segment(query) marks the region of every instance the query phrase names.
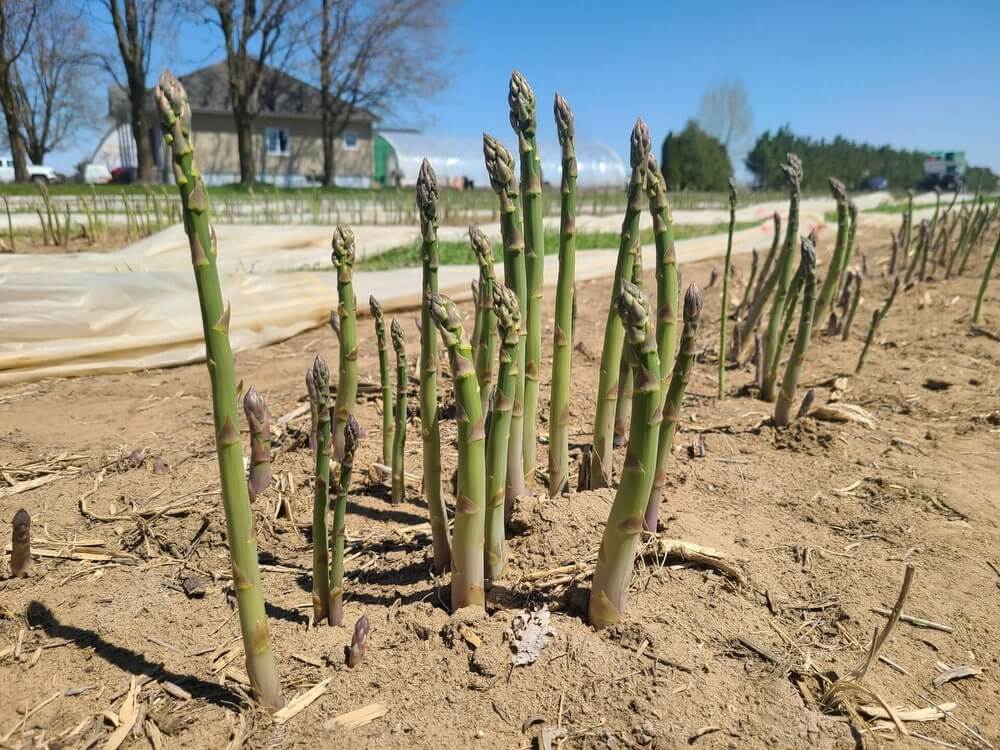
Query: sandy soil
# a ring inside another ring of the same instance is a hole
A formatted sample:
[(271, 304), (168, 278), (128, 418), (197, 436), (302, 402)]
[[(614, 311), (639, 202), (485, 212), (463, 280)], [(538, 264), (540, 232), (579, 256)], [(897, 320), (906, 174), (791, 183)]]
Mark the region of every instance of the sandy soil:
[[(431, 579), (425, 509), (414, 486), (405, 503), (394, 507), (370, 467), (381, 458), (377, 400), (363, 398), (357, 410), (366, 431), (348, 513), (348, 622), (365, 613), (373, 623), (366, 660), (353, 670), (342, 664), (348, 629), (308, 627), (311, 552), (308, 531), (274, 515), (281, 500), (303, 521), (310, 517), (312, 485), (300, 418), (283, 431), (274, 464), (279, 481), (258, 501), (258, 530), (272, 632), (286, 699), (332, 677), (327, 692), (290, 722), (279, 726), (244, 703), (237, 623), (227, 596), (230, 585), (204, 365), (0, 388), (0, 474), (8, 485), (34, 478), (46, 483), (19, 495), (0, 485), (0, 516), (7, 522), (22, 505), (32, 511), (36, 546), (70, 557), (39, 557), (30, 579), (0, 580), (0, 738), (7, 747), (104, 747), (120, 714), (135, 725), (120, 747), (306, 747), (529, 748), (545, 724), (566, 729), (562, 748), (853, 748), (862, 736), (845, 718), (816, 708), (822, 676), (843, 675), (861, 660), (873, 632), (886, 621), (871, 608), (893, 606), (907, 562), (918, 566), (905, 613), (947, 625), (949, 633), (900, 623), (863, 683), (894, 707), (957, 703), (953, 719), (908, 725), (910, 730), (962, 748), (985, 747), (972, 734), (980, 731), (994, 746), (1000, 736), (1000, 627), (999, 342), (967, 333), (977, 278), (927, 282), (899, 296), (860, 375), (852, 375), (868, 318), (889, 287), (875, 262), (888, 253), (882, 238), (862, 231), (859, 241), (872, 268), (850, 340), (818, 340), (808, 355), (803, 381), (817, 388), (817, 404), (836, 398), (865, 407), (875, 418), (875, 428), (805, 419), (782, 431), (761, 423), (771, 407), (755, 399), (750, 368), (729, 371), (729, 398), (714, 399), (719, 287), (707, 290), (701, 358), (693, 373), (675, 447), (664, 514), (667, 535), (723, 550), (745, 579), (743, 586), (714, 570), (643, 561), (634, 578), (628, 620), (610, 631), (594, 632), (580, 617), (588, 580), (525, 582), (527, 574), (578, 562), (596, 551), (612, 492), (574, 493), (558, 499), (526, 498), (519, 504), (510, 571), (485, 617), (448, 614), (446, 580)], [(262, 391), (276, 416), (289, 413), (304, 400), (303, 374), (316, 352), (334, 361), (337, 343), (327, 329), (238, 356), (238, 375)], [(587, 442), (610, 280), (581, 282), (571, 421), (578, 442)], [(505, 634), (517, 607), (549, 605), (556, 634), (534, 665), (512, 668)], [(387, 715), (355, 730), (323, 728), (332, 717), (375, 702), (386, 705)], [(450, 387), (444, 382), (445, 470), (455, 467)], [(366, 382), (378, 379), (373, 337), (362, 337), (360, 368)], [(980, 675), (933, 687), (939, 672), (958, 665), (982, 668)], [(420, 431), (415, 420), (407, 435), (408, 471), (419, 475)], [(684, 280), (706, 284), (714, 261), (683, 267)], [(121, 704), (131, 680), (147, 674), (133, 711)], [(189, 600), (179, 582), (193, 572), (207, 593)], [(985, 325), (1000, 328), (997, 297), (985, 307)], [(896, 746), (936, 747), (914, 735)], [(167, 474), (152, 473), (156, 455), (168, 462)], [(828, 254), (834, 232), (825, 231), (819, 245)], [(135, 449), (147, 456), (138, 467), (126, 457)], [(746, 279), (747, 258), (740, 258), (736, 278)], [(411, 364), (417, 359), (418, 337), (410, 340)], [(78, 560), (87, 551), (111, 559)]]

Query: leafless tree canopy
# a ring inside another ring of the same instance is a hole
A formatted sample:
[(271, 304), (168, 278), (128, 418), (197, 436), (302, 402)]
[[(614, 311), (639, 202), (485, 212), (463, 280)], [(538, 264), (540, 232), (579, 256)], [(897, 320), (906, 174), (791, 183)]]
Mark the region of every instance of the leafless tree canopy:
[(741, 81), (735, 79), (714, 84), (703, 93), (698, 108), (696, 120), (703, 129), (723, 143), (730, 151), (746, 141), (752, 132), (753, 116), (746, 87)]
[(38, 14), (39, 7), (35, 0), (0, 0), (0, 105), (3, 111), (9, 144), (14, 161), (15, 179), (20, 182), (28, 181), (26, 154), (26, 144), (22, 128), (23, 115), (21, 99), (18, 95), (19, 85), (18, 66), (25, 54)]

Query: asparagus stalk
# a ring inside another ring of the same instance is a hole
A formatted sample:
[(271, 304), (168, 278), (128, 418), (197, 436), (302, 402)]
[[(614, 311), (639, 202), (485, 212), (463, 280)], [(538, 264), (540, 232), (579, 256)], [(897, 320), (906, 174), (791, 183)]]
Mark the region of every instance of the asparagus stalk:
[(666, 470), (690, 373), (696, 354), (697, 338), (703, 302), (702, 292), (693, 283), (685, 292), (683, 314), (684, 320), (679, 349), (674, 365), (663, 407), (662, 420), (660, 424), (652, 485), (644, 513), (643, 527), (654, 534), (657, 530), (660, 507), (666, 481)]
[[(918, 240), (916, 250), (913, 255), (907, 268), (904, 283), (908, 285), (913, 277), (914, 273), (921, 264), (921, 259), (924, 255), (928, 241), (928, 234), (929, 224), (926, 219), (921, 221), (918, 227)], [(918, 279), (923, 277), (918, 275)]]
[(315, 477), (312, 526), (313, 558), (312, 593), (314, 623), (318, 624), (324, 620), (331, 621), (330, 563), (328, 529), (328, 508), (330, 492), (331, 418), (330, 412), (329, 369), (324, 359), (317, 354), (312, 366), (311, 373), (316, 395), (315, 407), (318, 414), (317, 443), (315, 454)]
[(541, 311), (545, 248), (544, 243), (541, 167), (536, 135), (537, 124), (535, 95), (523, 75), (514, 70), (510, 78), (508, 98), (511, 125), (518, 137), (521, 176), (520, 187), (524, 227), (524, 257), (527, 295), (525, 313), (527, 331), (524, 368), (523, 429), (522, 449), (524, 478), (528, 485), (534, 484), (537, 455), (537, 418), (541, 356)]
[(275, 709), (283, 704), (272, 651), (261, 585), (252, 517), (244, 471), (238, 424), (237, 392), (233, 358), (228, 335), (230, 311), (223, 303), (217, 267), (215, 236), (211, 226), (207, 192), (195, 162), (191, 130), (191, 112), (183, 87), (170, 72), (165, 70), (155, 91), (165, 141), (171, 148), (175, 179), (180, 193), (185, 228), (188, 235), (199, 298), (212, 392), (217, 452), (229, 544), (248, 674), (254, 694), (263, 705)]
[(338, 313), (340, 340), (338, 366), (338, 378), (332, 435), (333, 454), (338, 461), (343, 459), (346, 443), (346, 425), (355, 407), (358, 385), (356, 301), (353, 285), (353, 266), (355, 258), (355, 241), (353, 233), (348, 226), (340, 223), (335, 230), (332, 241), (332, 262), (337, 271)]
[(855, 369), (856, 374), (861, 371), (869, 349), (874, 339), (878, 329), (882, 321), (888, 313), (891, 307), (900, 286), (900, 277), (897, 275), (894, 279), (893, 285), (889, 295), (881, 308), (874, 311), (869, 329)]
[(480, 275), (476, 297), (478, 309), (477, 321), (481, 324), (478, 339), (473, 345), (476, 367), (477, 380), (480, 388), (482, 410), (484, 414), (488, 411), (490, 393), (493, 377), (493, 361), (496, 355), (497, 343), (497, 328), (496, 315), (493, 309), (493, 288), (496, 283), (494, 271), (492, 244), (486, 234), (477, 226), (471, 225), (469, 229), (469, 239), (478, 261)]
[(854, 274), (854, 291), (850, 303), (848, 312), (844, 320), (841, 335), (841, 340), (845, 341), (848, 339), (854, 318), (860, 301), (862, 289), (862, 278), (861, 274)]
[(640, 288), (626, 280), (615, 297), (616, 306), (625, 327), (629, 358), (635, 370), (635, 388), (628, 446), (620, 481), (605, 528), (594, 573), (588, 609), (590, 623), (597, 628), (609, 627), (619, 622), (625, 611), (626, 597), (642, 525), (643, 514), (649, 497), (653, 478), (649, 468), (655, 464), (661, 412), (659, 366), (655, 336), (649, 324), (649, 310)]
[(390, 375), (389, 350), (383, 313), (381, 305), (375, 296), (371, 295), (369, 299), (369, 307), (373, 318), (376, 335), (379, 363), (380, 382), (382, 393), (382, 462), (388, 465), (392, 463), (395, 423), (393, 409), (393, 390)]
[[(438, 369), (437, 340), (429, 312), (424, 304), (421, 311), (420, 325), (421, 340), (419, 397), (423, 460), (423, 486), (428, 506), (432, 533), (434, 571), (439, 574), (444, 572), (450, 564), (451, 552), (447, 519), (442, 489), (440, 431), (438, 416), (437, 385)], [(416, 200), (420, 216), (422, 268), (422, 294), (437, 293), (439, 264), (437, 226), (437, 212), (438, 190), (435, 174), (429, 162), (423, 159), (417, 179)]]
[(318, 392), (315, 382), (312, 367), (307, 372), (305, 378), (306, 387), (309, 400), (311, 417), (311, 428), (309, 436), (309, 447), (311, 451), (316, 452), (318, 445), (319, 413), (318, 410)]
[(15, 514), (12, 520), (12, 533), (10, 567), (11, 577), (16, 578), (29, 576), (32, 565), (30, 532), (31, 520), (29, 512), (22, 507)]
[(655, 272), (657, 287), (656, 335), (658, 356), (660, 365), (660, 378), (661, 398), (666, 396), (666, 389), (674, 363), (677, 340), (677, 319), (679, 279), (673, 233), (673, 221), (662, 171), (651, 153), (647, 158), (647, 170), (646, 189), (650, 213), (653, 219), (653, 230), (656, 253)]
[(774, 232), (771, 246), (760, 271), (757, 277), (757, 283), (749, 305), (747, 314), (743, 321), (737, 324), (738, 330), (738, 335), (734, 335), (732, 348), (729, 354), (730, 361), (738, 362), (742, 352), (742, 348), (756, 328), (762, 314), (764, 307), (772, 292), (776, 283), (778, 274), (772, 269), (781, 240), (781, 221), (779, 212), (775, 212), (773, 216)]
[(249, 497), (251, 502), (269, 486), (272, 475), (270, 441), (271, 437), (269, 421), (270, 417), (266, 403), (252, 384), (244, 395), (243, 404), (249, 427), (251, 438), (250, 464), (248, 482)]
[(718, 388), (717, 395), (720, 400), (725, 397), (726, 335), (728, 324), (729, 290), (729, 280), (731, 265), (732, 245), (735, 222), (736, 192), (735, 178), (731, 176), (728, 181), (729, 193), (730, 218), (728, 232), (727, 247), (724, 264), (722, 288), (720, 332), (718, 355)]
[(496, 285), (493, 289), (494, 307), (500, 334), (499, 366), (495, 397), (489, 420), (486, 447), (485, 573), (486, 581), (492, 583), (502, 576), (505, 566), (505, 511), (504, 488), (507, 475), (508, 449), (512, 410), (517, 377), (517, 351), (519, 342), (520, 312), (515, 293), (506, 286)]
[(1000, 253), (1000, 236), (999, 234), (997, 240), (989, 259), (985, 267), (980, 286), (978, 292), (972, 318), (972, 325), (977, 326), (981, 320), (981, 314), (983, 302), (985, 298), (987, 287), (993, 271), (994, 266)]
[(800, 161), (796, 155), (789, 153), (787, 157), (788, 163), (781, 166), (789, 186), (790, 197), (789, 214), (789, 223), (781, 253), (776, 262), (776, 286), (766, 333), (763, 341), (765, 362), (774, 364), (765, 370), (761, 398), (766, 401), (774, 401), (777, 372), (775, 364), (778, 358), (774, 356), (783, 344), (779, 339), (784, 310), (788, 302), (788, 293), (795, 265), (794, 249), (798, 228), (798, 220), (802, 166)]
[[(737, 322), (741, 318), (744, 310), (747, 309), (751, 292), (757, 278), (759, 259), (759, 253), (755, 247), (751, 252), (751, 266), (746, 285), (741, 299), (736, 308), (735, 315)], [(734, 327), (734, 335), (739, 328), (738, 323)], [(734, 348), (739, 348), (734, 341)]]
[(395, 417), (391, 463), (391, 498), (393, 503), (402, 502), (405, 496), (405, 469), (404, 465), (407, 413), (407, 388), (408, 384), (407, 363), (403, 330), (397, 319), (393, 319), (391, 326), (391, 336), (396, 358), (396, 394)]
[[(845, 275), (848, 267), (854, 256), (854, 252), (855, 242), (858, 224), (858, 217), (859, 211), (857, 206), (852, 199), (848, 201), (849, 221), (850, 219), (848, 234), (847, 247), (844, 258), (841, 264), (838, 285), (834, 297), (843, 284)], [(864, 256), (862, 256), (862, 265), (864, 268)]]
[[(618, 389), (615, 406), (613, 434), (613, 448), (619, 448), (625, 446), (627, 442), (633, 393), (634, 388), (632, 367), (627, 352), (623, 350), (619, 365)], [(637, 241), (633, 246), (633, 256), (632, 270), (630, 282), (642, 288), (641, 248)]]
[(912, 190), (908, 189), (907, 192), (908, 205), (905, 215), (905, 233), (903, 239), (903, 254), (902, 258), (905, 266), (909, 261), (910, 249), (912, 237), (913, 219), (913, 206), (914, 194)]
[[(499, 198), (504, 259), (504, 277), (506, 286), (514, 291), (520, 311), (526, 310), (528, 293), (523, 235), (514, 176), (514, 161), (512, 156), (502, 144), (490, 135), (484, 134), (483, 140), (485, 161), (492, 188)], [(525, 363), (527, 331), (523, 314), (518, 329), (519, 340), (515, 372), (516, 378), (508, 446), (507, 473), (505, 491), (505, 517), (509, 518), (515, 497), (525, 492), (524, 464), (522, 447), (525, 434), (524, 423)]]
[(453, 611), (468, 606), (484, 606), (484, 550), (486, 473), (484, 424), (471, 347), (465, 334), (458, 309), (450, 299), (430, 292), (425, 295), (425, 303), (448, 351), (455, 393), (458, 440), (458, 489), (456, 501), (452, 558), (451, 599)]
[[(816, 260), (814, 247), (811, 241), (807, 238), (802, 240), (800, 268), (803, 290), (803, 301), (798, 332), (785, 372), (775, 406), (774, 419), (776, 426), (783, 427), (789, 423), (797, 386), (812, 331), (816, 301), (816, 283), (815, 272)], [(834, 273), (832, 267), (828, 273)]]
[(352, 668), (359, 665), (363, 661), (365, 654), (368, 634), (370, 629), (369, 621), (366, 615), (363, 614), (356, 622), (354, 627), (351, 645), (345, 648), (345, 662), (347, 666)]
[(557, 133), (561, 149), (561, 187), (559, 262), (553, 330), (553, 353), (550, 401), (548, 464), (548, 491), (550, 497), (555, 497), (568, 489), (569, 475), (569, 398), (571, 386), (573, 309), (575, 296), (576, 186), (577, 174), (574, 117), (569, 104), (557, 92), (555, 96), (554, 111)]
[(890, 229), (891, 249), (891, 253), (888, 271), (890, 275), (895, 274), (900, 246), (900, 236), (891, 230)]
[(623, 350), (624, 330), (618, 311), (618, 296), (623, 284), (631, 278), (634, 257), (633, 246), (639, 235), (639, 221), (646, 178), (646, 161), (650, 151), (650, 137), (645, 123), (639, 118), (632, 131), (630, 152), (631, 174), (610, 303), (605, 330), (600, 367), (591, 459), (591, 484), (593, 488), (610, 486), (613, 470), (613, 427), (618, 388), (619, 367)]
[(359, 437), (360, 426), (352, 413), (345, 427), (345, 451), (340, 467), (338, 490), (334, 507), (334, 519), (330, 545), (331, 549), (329, 621), (332, 626), (339, 626), (343, 624), (343, 587), (344, 565), (345, 525), (346, 508), (354, 459)]
[(819, 332), (819, 324), (823, 321), (840, 285), (841, 269), (847, 267), (848, 251), (848, 234), (853, 231), (853, 226), (849, 217), (848, 200), (846, 189), (842, 182), (832, 177), (829, 180), (829, 185), (837, 206), (837, 233), (834, 251), (815, 306), (813, 325), (814, 332)]

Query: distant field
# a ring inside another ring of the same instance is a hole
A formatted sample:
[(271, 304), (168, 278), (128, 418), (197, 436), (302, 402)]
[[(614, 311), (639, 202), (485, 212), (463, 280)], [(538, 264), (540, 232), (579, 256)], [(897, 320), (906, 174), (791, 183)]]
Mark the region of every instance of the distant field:
[[(392, 248), (383, 253), (360, 261), (357, 265), (361, 270), (387, 270), (421, 265), (420, 242)], [(467, 265), (477, 263), (468, 241), (441, 241), (438, 246), (441, 265)], [(576, 249), (581, 251), (618, 248), (620, 234), (612, 232), (579, 232), (576, 239)], [(708, 225), (674, 225), (674, 239), (679, 240), (725, 232), (728, 228), (728, 222)], [(545, 232), (546, 255), (557, 254), (559, 245), (559, 234), (556, 229)], [(652, 229), (648, 229), (642, 232), (641, 240), (644, 245), (654, 243)], [(497, 263), (502, 262), (502, 248), (499, 242), (494, 242), (494, 257)], [(735, 227), (737, 231), (757, 226), (757, 222), (737, 222)]]

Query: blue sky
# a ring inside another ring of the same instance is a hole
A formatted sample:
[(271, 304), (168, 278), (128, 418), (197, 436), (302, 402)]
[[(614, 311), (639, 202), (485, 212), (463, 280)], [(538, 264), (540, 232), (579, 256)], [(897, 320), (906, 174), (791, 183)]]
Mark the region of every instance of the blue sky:
[[(747, 88), (754, 113), (754, 134), (789, 123), (795, 132), (823, 138), (840, 134), (855, 140), (919, 149), (965, 149), (971, 163), (987, 165), (1000, 174), (1000, 39), (1000, 0), (959, 0), (950, 4), (925, 0), (841, 0), (837, 3), (778, 0), (770, 2), (581, 1), (569, 2), (471, 0), (452, 7), (444, 40), (453, 57), (451, 81), (418, 112), (405, 109), (390, 120), (450, 135), (477, 136), (484, 130), (506, 135), (509, 128), (506, 100), (507, 79), (513, 67), (522, 70), (537, 93), (543, 139), (555, 138), (550, 112), (553, 93), (559, 90), (575, 109), (578, 137), (604, 141), (626, 156), (629, 132), (637, 115), (646, 118), (657, 148), (668, 130), (681, 128), (694, 113), (705, 87), (721, 79), (740, 78)], [(222, 56), (211, 29), (192, 29), (203, 45), (183, 45), (195, 53), (169, 61), (181, 73)]]

